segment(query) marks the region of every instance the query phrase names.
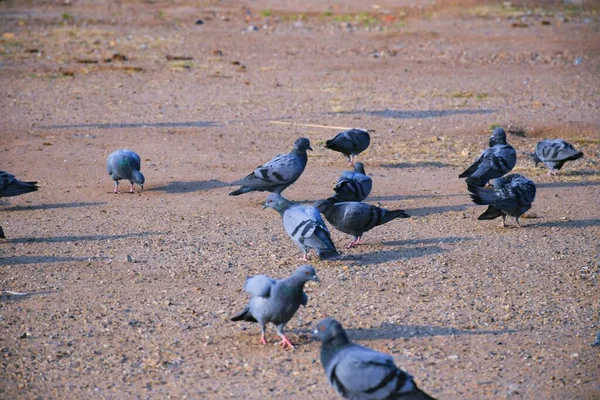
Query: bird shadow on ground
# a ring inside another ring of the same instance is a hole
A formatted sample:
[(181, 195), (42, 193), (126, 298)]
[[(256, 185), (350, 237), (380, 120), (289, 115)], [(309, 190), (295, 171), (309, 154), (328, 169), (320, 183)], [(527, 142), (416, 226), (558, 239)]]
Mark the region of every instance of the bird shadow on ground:
[(370, 111), (366, 110), (358, 111), (353, 111), (331, 112), (328, 114), (368, 114), (374, 116), (383, 118), (404, 119), (420, 119), (435, 118), (462, 114), (465, 115), (475, 115), (479, 114), (482, 115), (494, 113), (497, 110), (489, 109), (457, 109), (435, 110), (425, 110), (415, 111), (395, 110), (386, 109), (379, 111)]
[(428, 207), (423, 207), (408, 209), (405, 210), (409, 215), (417, 217), (426, 216), (432, 214), (439, 214), (447, 212), (465, 211), (468, 206), (473, 206), (473, 204), (463, 204), (459, 205), (438, 206)]
[(184, 193), (202, 191), (218, 188), (230, 186), (230, 183), (222, 182), (218, 180), (205, 180), (203, 181), (190, 181), (186, 182), (182, 181), (174, 181), (162, 186), (154, 187), (147, 189), (149, 191), (164, 191), (168, 193)]
[(454, 167), (454, 165), (439, 162), (429, 161), (419, 161), (411, 163), (398, 163), (380, 164), (380, 167), (385, 168), (403, 169), (414, 168), (426, 168), (431, 167), (435, 168)]
[(8, 243), (34, 243), (38, 242), (51, 243), (74, 242), (83, 241), (92, 241), (115, 240), (133, 237), (141, 238), (153, 235), (158, 235), (165, 234), (162, 232), (140, 232), (136, 233), (132, 233), (112, 235), (93, 235), (71, 236), (40, 237), (30, 237), (9, 239)]
[(67, 208), (88, 207), (97, 206), (107, 204), (107, 202), (74, 202), (70, 203), (61, 203), (47, 204), (43, 204), (28, 206), (22, 206), (20, 205), (11, 207), (6, 209), (6, 211), (26, 211), (37, 210), (58, 209)]
[(46, 290), (47, 291), (42, 291), (22, 293), (17, 294), (15, 293), (10, 293), (6, 291), (2, 291), (0, 294), (0, 301), (22, 301), (34, 296), (48, 295), (50, 294), (57, 293), (56, 289), (52, 291)]
[(149, 122), (133, 123), (102, 123), (80, 124), (54, 125), (42, 126), (38, 126), (39, 129), (80, 129), (84, 128), (105, 129), (141, 128), (164, 128), (187, 127), (211, 127), (222, 126), (219, 123), (211, 121), (184, 121), (182, 122), (163, 122), (153, 123)]
[(52, 263), (61, 262), (76, 262), (97, 260), (99, 257), (67, 257), (45, 256), (16, 256), (10, 257), (0, 258), (0, 266), (5, 265), (32, 264)]
[(405, 325), (401, 325), (389, 323), (382, 323), (379, 328), (357, 329), (347, 329), (346, 331), (352, 340), (388, 340), (421, 337), (444, 336), (475, 335), (493, 335), (514, 333), (517, 331), (508, 329), (498, 330), (482, 330), (480, 329), (466, 330), (449, 327), (437, 326)]
[(346, 261), (353, 261), (362, 265), (367, 264), (380, 264), (405, 259), (420, 257), (428, 255), (441, 253), (446, 251), (448, 251), (437, 246), (426, 246), (428, 247), (406, 248), (399, 248), (391, 250), (376, 250), (371, 252), (365, 253), (349, 254), (347, 253), (340, 257), (339, 260)]
[(383, 245), (390, 246), (417, 245), (422, 244), (434, 244), (457, 243), (478, 239), (477, 237), (460, 237), (450, 236), (448, 237), (431, 238), (421, 239), (411, 239), (392, 241), (382, 242)]
[(551, 227), (574, 228), (581, 228), (593, 226), (600, 226), (600, 219), (586, 219), (582, 220), (558, 221), (553, 221), (537, 223), (529, 224), (526, 225), (527, 228), (538, 228)]
[(536, 183), (536, 188), (551, 188), (574, 187), (579, 187), (596, 186), (600, 185), (600, 180), (596, 181), (589, 181), (567, 182), (548, 182)]

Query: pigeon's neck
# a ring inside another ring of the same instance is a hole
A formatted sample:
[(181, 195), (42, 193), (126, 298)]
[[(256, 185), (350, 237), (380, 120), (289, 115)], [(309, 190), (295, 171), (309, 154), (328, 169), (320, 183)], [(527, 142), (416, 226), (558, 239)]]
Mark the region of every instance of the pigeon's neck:
[(286, 289), (287, 292), (291, 295), (296, 295), (300, 293), (302, 293), (304, 285), (306, 281), (303, 277), (299, 277), (292, 275), (283, 281), (283, 285)]
[(323, 367), (327, 369), (331, 361), (341, 350), (350, 345), (350, 342), (345, 332), (344, 331), (343, 335), (338, 335), (326, 342), (322, 343), (320, 356)]
[(306, 149), (302, 149), (300, 148), (294, 147), (291, 152), (293, 154), (303, 158), (307, 158), (307, 154)]
[(541, 161), (535, 152), (529, 154), (535, 164), (536, 168), (537, 166), (537, 164), (541, 162)]

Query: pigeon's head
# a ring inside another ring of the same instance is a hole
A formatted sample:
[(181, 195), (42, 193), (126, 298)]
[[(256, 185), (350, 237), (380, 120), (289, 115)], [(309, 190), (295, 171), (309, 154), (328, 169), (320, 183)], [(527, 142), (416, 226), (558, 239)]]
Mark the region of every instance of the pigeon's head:
[(137, 170), (133, 170), (132, 179), (133, 182), (140, 185), (143, 190), (143, 185), (145, 181), (145, 177), (144, 176), (141, 172)]
[(317, 323), (315, 330), (313, 332), (316, 337), (323, 343), (332, 343), (339, 342), (342, 344), (349, 342), (349, 340), (341, 324), (336, 320), (332, 318), (326, 318)]
[(294, 143), (294, 148), (295, 148), (302, 151), (310, 150), (312, 151), (313, 150), (311, 146), (310, 147), (310, 143), (309, 139), (305, 138), (298, 138)]
[(308, 265), (303, 265), (299, 267), (294, 271), (293, 276), (303, 282), (314, 281), (319, 282), (319, 279), (316, 274), (316, 271), (312, 266)]
[(314, 207), (317, 208), (320, 213), (326, 213), (333, 208), (334, 204), (330, 201), (327, 199), (323, 200), (320, 200), (314, 203)]
[(271, 193), (267, 198), (262, 208), (264, 209), (268, 207), (272, 208), (280, 212), (282, 212), (286, 210), (289, 205), (289, 201), (288, 201), (279, 194), (277, 193)]
[(363, 174), (364, 176), (365, 172), (365, 171), (363, 163), (358, 162), (354, 164), (354, 172)]
[(524, 153), (527, 155), (531, 158), (535, 165), (536, 168), (541, 161), (535, 152), (531, 152), (533, 153)]
[(489, 146), (491, 147), (497, 144), (505, 144), (506, 142), (506, 134), (503, 128), (499, 127), (496, 127), (493, 131), (491, 136), (489, 140)]

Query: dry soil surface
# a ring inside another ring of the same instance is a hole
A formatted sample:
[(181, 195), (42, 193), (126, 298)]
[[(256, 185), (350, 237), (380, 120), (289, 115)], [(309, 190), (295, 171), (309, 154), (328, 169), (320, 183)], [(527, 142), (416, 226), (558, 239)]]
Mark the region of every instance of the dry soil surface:
[[(340, 319), (354, 341), (391, 354), (425, 391), (440, 399), (600, 399), (600, 350), (590, 346), (599, 328), (600, 230), (600, 19), (596, 3), (513, 7), (509, 3), (408, 1), (276, 1), (71, 1), (0, 1), (0, 168), (27, 180), (39, 180), (39, 192), (0, 201), (0, 222), (8, 238), (0, 243), (0, 289), (28, 293), (25, 297), (4, 292), (0, 298), (0, 398), (50, 398), (335, 399), (319, 361), (319, 344), (309, 332), (324, 315)], [(264, 192), (230, 198), (227, 183), (240, 178), (276, 154), (288, 151), (296, 137), (309, 137), (314, 148), (303, 176), (283, 194), (291, 200), (309, 203), (330, 195), (335, 181), (348, 164), (341, 155), (324, 149), (324, 141), (346, 126), (373, 129), (371, 147), (360, 156), (375, 184), (369, 202), (391, 209), (402, 208), (413, 216), (369, 231), (360, 247), (344, 249), (350, 238), (334, 230), (331, 235), (344, 256), (335, 262), (312, 261), (322, 282), (306, 286), (310, 301), (287, 325), (295, 350), (281, 350), (270, 326), (267, 346), (260, 345), (257, 325), (228, 321), (248, 301), (241, 289), (247, 276), (260, 273), (283, 278), (298, 266), (300, 253), (284, 232), (280, 217), (272, 210), (261, 210)], [(523, 228), (500, 228), (500, 221), (477, 221), (484, 207), (472, 204), (459, 174), (486, 146), (491, 126), (504, 126), (520, 157), (515, 170), (537, 182), (537, 197)], [(146, 190), (114, 195), (105, 167), (105, 157), (116, 148), (130, 148), (141, 154)], [(584, 152), (586, 158), (567, 164), (559, 177), (547, 176), (545, 167), (535, 167), (527, 155), (541, 137), (564, 137)]]

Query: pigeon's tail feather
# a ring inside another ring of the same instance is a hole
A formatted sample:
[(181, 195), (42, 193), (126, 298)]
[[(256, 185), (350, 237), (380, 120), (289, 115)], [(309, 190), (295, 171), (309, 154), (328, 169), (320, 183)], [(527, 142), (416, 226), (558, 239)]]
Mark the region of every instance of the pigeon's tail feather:
[(582, 157), (583, 157), (584, 153), (580, 151), (575, 154), (565, 159), (565, 161), (571, 161), (576, 160)]
[(473, 176), (469, 176), (468, 178), (467, 176), (466, 182), (468, 186), (473, 186), (482, 187), (486, 185), (487, 181), (482, 180), (481, 177)]
[(382, 219), (382, 223), (386, 223), (394, 219), (399, 218), (410, 218), (410, 215), (408, 214), (403, 210), (399, 209), (400, 210), (387, 211), (384, 215)]
[(2, 193), (2, 197), (8, 197), (15, 196), (31, 192), (38, 190), (37, 182), (33, 181), (26, 182), (18, 181), (13, 184), (9, 185)]
[(249, 308), (247, 305), (242, 311), (231, 318), (231, 321), (242, 321), (257, 322), (257, 321), (252, 315), (249, 310)]
[(480, 205), (488, 205), (495, 204), (498, 200), (496, 193), (492, 189), (488, 189), (482, 188), (475, 184), (469, 184), (468, 189), (471, 193), (471, 197), (474, 203)]
[(242, 186), (242, 187), (229, 193), (230, 196), (236, 196), (253, 191), (255, 189), (246, 186)]
[(494, 219), (498, 217), (502, 216), (502, 214), (501, 210), (491, 205), (490, 205), (487, 210), (478, 217), (478, 220), (487, 220)]

